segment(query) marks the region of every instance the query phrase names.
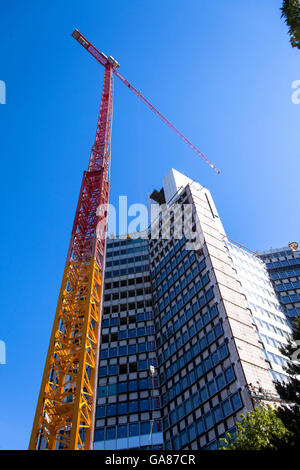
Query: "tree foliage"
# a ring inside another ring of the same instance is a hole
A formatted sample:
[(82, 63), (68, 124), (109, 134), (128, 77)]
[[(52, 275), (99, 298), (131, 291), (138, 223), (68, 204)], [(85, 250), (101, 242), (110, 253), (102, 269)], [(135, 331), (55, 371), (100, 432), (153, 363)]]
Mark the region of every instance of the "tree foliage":
[[(283, 445), (286, 447), (293, 448), (300, 447), (300, 366), (300, 317), (296, 317), (292, 324), (292, 337), (288, 344), (280, 349), (281, 353), (287, 358), (287, 367), (286, 365), (285, 370), (290, 376), (289, 382), (285, 383), (276, 382), (275, 385), (277, 392), (282, 400), (288, 404), (283, 404), (277, 409), (277, 414), (289, 432), (290, 432), (288, 442)], [(280, 442), (277, 442), (276, 446), (279, 446)]]
[(220, 440), (220, 445), (219, 450), (277, 450), (277, 442), (273, 438), (274, 435), (281, 441), (285, 442), (288, 436), (288, 432), (281, 420), (277, 415), (275, 410), (269, 406), (259, 408), (255, 406), (255, 409), (247, 412), (246, 414), (241, 414), (240, 419), (236, 424), (237, 430), (234, 436), (229, 433), (226, 434), (226, 437)]
[(300, 0), (284, 0), (281, 9), (282, 14), (281, 15), (282, 18), (285, 18), (285, 22), (289, 28), (288, 31), (290, 38), (290, 42), (292, 47), (296, 47), (300, 49)]

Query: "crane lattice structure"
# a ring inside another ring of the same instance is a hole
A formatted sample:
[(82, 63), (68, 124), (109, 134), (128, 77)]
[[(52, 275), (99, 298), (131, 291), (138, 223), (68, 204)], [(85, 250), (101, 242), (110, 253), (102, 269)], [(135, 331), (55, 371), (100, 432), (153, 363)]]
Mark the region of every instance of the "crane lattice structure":
[(84, 172), (60, 291), (40, 391), (30, 440), (29, 449), (44, 449), (87, 450), (92, 448), (97, 372), (100, 339), (101, 309), (105, 261), (106, 238), (110, 184), (110, 145), (113, 99), (113, 75), (115, 75), (132, 91), (203, 159), (219, 174), (218, 169), (189, 141), (137, 90), (117, 71), (119, 64), (115, 59), (100, 52), (76, 29), (72, 35), (104, 68), (104, 78), (101, 102), (95, 140), (90, 155), (88, 170)]

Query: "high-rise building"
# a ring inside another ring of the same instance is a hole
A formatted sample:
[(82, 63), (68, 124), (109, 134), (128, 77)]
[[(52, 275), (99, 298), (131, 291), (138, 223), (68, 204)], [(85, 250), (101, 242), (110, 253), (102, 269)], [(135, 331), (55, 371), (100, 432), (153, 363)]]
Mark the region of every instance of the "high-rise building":
[(150, 366), (157, 367), (151, 290), (150, 285), (150, 271), (148, 247), (148, 241), (140, 239), (135, 240), (127, 239), (108, 239), (107, 244), (104, 295), (98, 381), (97, 403), (95, 420), (94, 449), (126, 449), (131, 448), (158, 449), (162, 447), (163, 437), (161, 426), (160, 400), (157, 377), (150, 374)]
[(284, 308), (288, 319), (291, 321), (295, 316), (300, 315), (300, 252), (298, 249), (298, 243), (292, 242), (286, 247), (260, 252), (259, 256), (265, 263), (275, 290), (277, 292), (280, 302)]
[(226, 245), (234, 268), (237, 272), (238, 278), (246, 298), (251, 320), (256, 330), (256, 334), (263, 347), (263, 352), (269, 365), (269, 370), (272, 376), (275, 381), (286, 381), (288, 378), (283, 368), (286, 366), (286, 358), (279, 352), (279, 348), (285, 344), (289, 338), (290, 334), (290, 329), (287, 323), (284, 310), (275, 296), (273, 287), (266, 269), (262, 261), (252, 252), (235, 244), (226, 241)]
[(209, 190), (172, 169), (164, 180), (162, 190), (151, 193), (148, 207), (155, 209), (156, 217), (149, 229), (148, 239), (107, 241), (107, 253), (99, 373), (98, 402), (95, 424), (95, 449), (147, 448), (154, 446), (170, 449), (217, 449), (219, 439), (228, 431), (234, 431), (237, 418), (241, 413), (252, 409), (259, 400), (268, 401), (278, 400), (273, 382), (274, 378), (284, 380), (284, 359), (277, 348), (286, 342), (290, 331), (263, 262), (257, 256), (228, 240)]

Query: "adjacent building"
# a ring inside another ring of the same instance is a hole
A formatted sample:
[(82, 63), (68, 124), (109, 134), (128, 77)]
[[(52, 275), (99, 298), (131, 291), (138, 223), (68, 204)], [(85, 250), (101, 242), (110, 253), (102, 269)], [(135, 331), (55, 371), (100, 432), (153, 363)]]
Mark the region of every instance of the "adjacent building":
[(147, 239), (127, 240), (108, 240), (107, 250), (97, 406), (94, 449), (161, 448), (169, 450), (184, 449), (217, 449), (219, 438), (229, 431), (234, 432), (236, 420), (241, 413), (253, 408), (258, 400), (277, 401), (273, 379), (285, 380), (284, 359), (277, 348), (287, 342), (290, 330), (262, 260), (242, 247), (230, 242), (226, 234), (209, 190), (172, 169), (165, 178), (161, 191), (153, 191), (149, 199), (149, 207), (156, 208), (156, 219), (150, 225)]
[(259, 253), (260, 258), (265, 262), (270, 278), (272, 281), (274, 288), (285, 311), (287, 318), (291, 321), (295, 316), (300, 315), (300, 252), (298, 249), (298, 243), (292, 242), (286, 247), (276, 249), (272, 249)]
[[(269, 364), (269, 370), (274, 381), (287, 381), (288, 377), (284, 369), (286, 365), (286, 358), (280, 353), (279, 348), (286, 344), (290, 335), (290, 331), (283, 308), (274, 294), (274, 290), (264, 263), (252, 252), (242, 247), (227, 241), (226, 244), (233, 266), (237, 273), (244, 294), (246, 298), (250, 317), (256, 331), (256, 334), (263, 348), (263, 352), (266, 359)], [(258, 387), (262, 384), (256, 383), (255, 386)]]

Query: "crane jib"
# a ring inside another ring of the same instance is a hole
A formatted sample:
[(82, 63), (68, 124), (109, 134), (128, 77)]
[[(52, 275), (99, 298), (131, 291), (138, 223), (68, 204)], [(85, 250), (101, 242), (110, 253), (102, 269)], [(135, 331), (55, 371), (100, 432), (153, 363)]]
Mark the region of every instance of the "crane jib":
[(119, 73), (116, 69), (119, 65), (111, 56), (107, 58), (104, 54), (99, 52), (78, 30), (75, 30), (72, 35), (75, 39), (93, 55), (99, 63), (104, 66), (108, 63), (112, 64), (112, 69), (114, 74), (139, 98), (171, 129), (199, 156), (218, 174), (220, 174), (220, 170), (194, 145), (166, 118), (133, 86), (121, 75)]

